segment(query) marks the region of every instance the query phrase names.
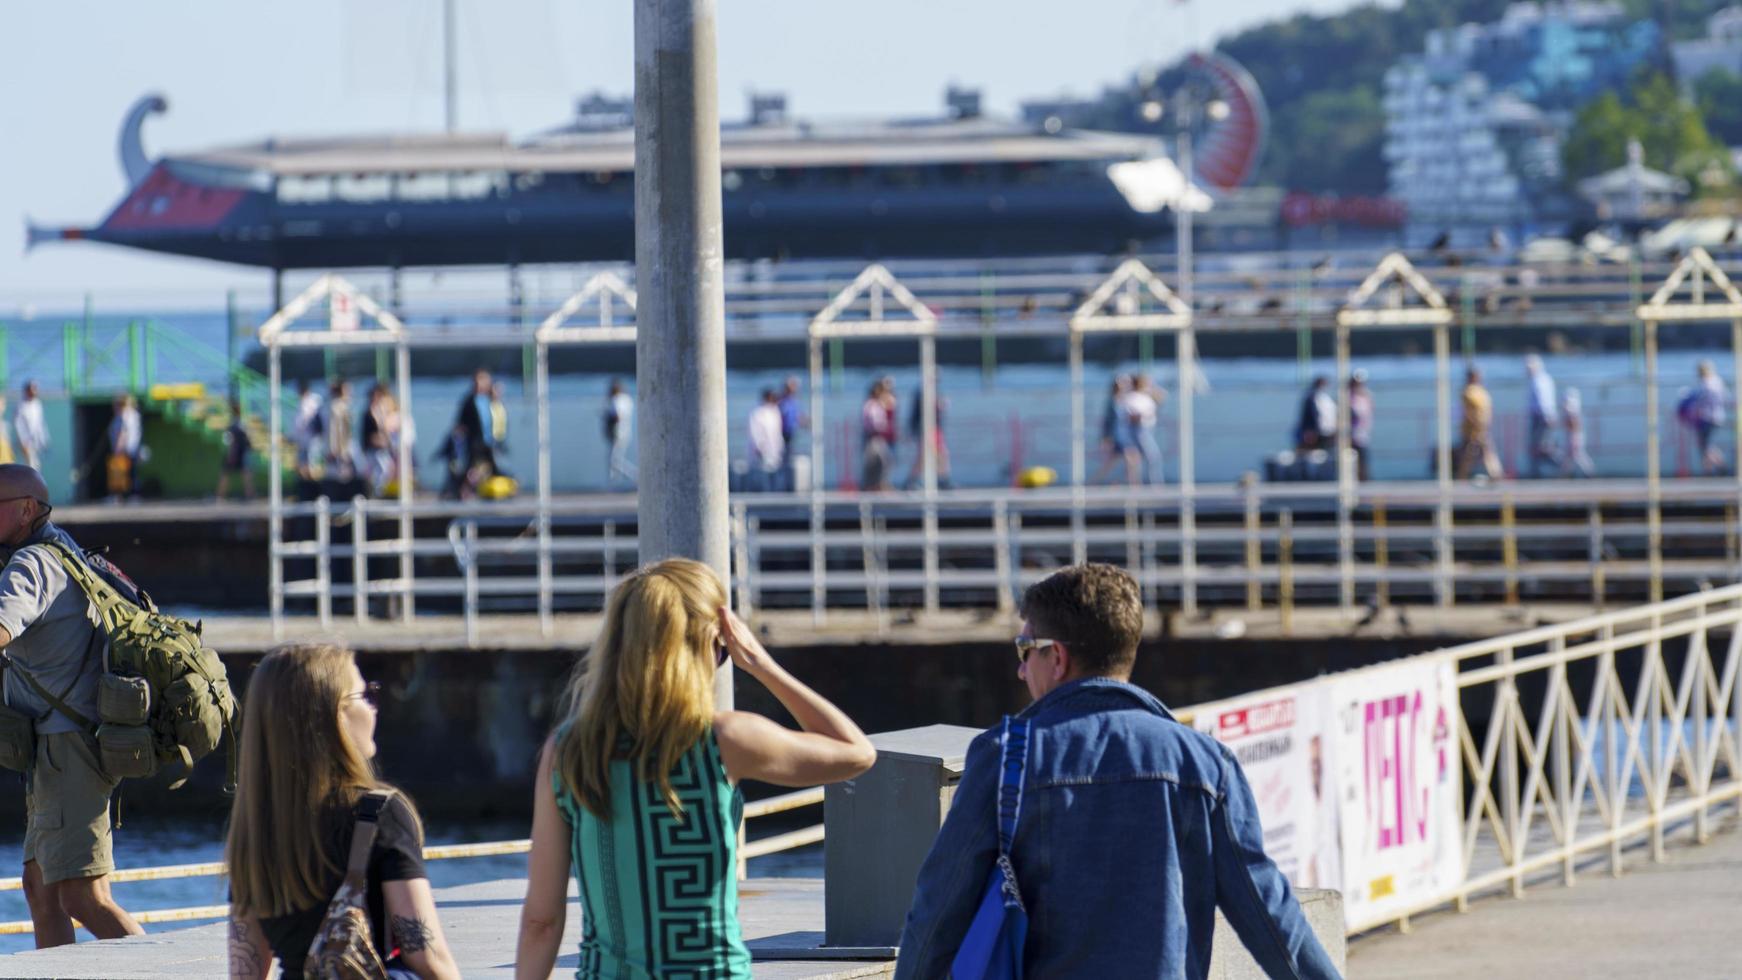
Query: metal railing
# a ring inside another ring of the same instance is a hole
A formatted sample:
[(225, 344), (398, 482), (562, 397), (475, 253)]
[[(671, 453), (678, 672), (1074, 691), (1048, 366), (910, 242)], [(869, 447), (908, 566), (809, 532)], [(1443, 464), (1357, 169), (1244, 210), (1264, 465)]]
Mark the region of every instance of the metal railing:
[[(746, 878), (748, 860), (817, 843), (824, 839), (823, 824), (817, 824), (753, 840), (746, 840), (741, 824), (737, 874)], [(223, 862), (205, 862), (168, 866), (119, 869), (108, 875), (110, 884), (225, 875), (226, 867)], [(530, 838), (480, 843), (425, 846), (422, 853), (425, 861), (512, 855), (530, 852)], [(743, 814), (745, 821), (823, 803), (824, 791), (820, 786), (745, 803)], [(131, 916), (141, 924), (204, 920), (226, 917), (230, 911), (227, 904), (134, 912)], [(0, 923), (0, 935), (28, 934), (35, 930), (30, 920)], [(0, 891), (23, 890), (23, 878), (0, 878)]]
[[(1346, 507), (1333, 483), (1201, 487), (1193, 491), (1190, 526), (1181, 520), (1183, 494), (1178, 487), (952, 491), (929, 494), (745, 494), (732, 499), (735, 602), (745, 612), (771, 608), (808, 609), (820, 625), (835, 611), (882, 613), (899, 608), (1011, 609), (1022, 588), (1057, 565), (1092, 559), (1121, 565), (1137, 577), (1149, 600), (1170, 603), (1190, 589), (1210, 603), (1282, 613), (1285, 626), (1298, 605), (1481, 602), (1638, 600), (1742, 577), (1742, 488), (1726, 478), (1669, 482), (1652, 501), (1642, 481), (1534, 481), (1479, 487), (1418, 483), (1364, 484)], [(346, 607), (359, 624), (385, 612), (410, 620), (415, 607), (461, 613), (472, 646), (495, 612), (537, 611), (547, 637), (556, 611), (596, 611), (621, 576), (636, 565), (636, 523), (632, 496), (489, 502), (318, 501), (285, 505), (287, 539), (274, 552), (284, 577), (275, 627), (284, 629), (286, 604), (312, 610), (324, 628)]]
[[(1556, 879), (1571, 886), (1591, 854), (1603, 855), (1610, 875), (1622, 874), (1630, 847), (1644, 845), (1652, 861), (1664, 860), (1667, 837), (1684, 828), (1700, 843), (1713, 833), (1717, 811), (1728, 804), (1742, 819), (1742, 587), (1732, 586), (1423, 654), (1407, 662), (1449, 661), (1457, 675), (1456, 743), (1464, 767), (1458, 815), (1463, 875), (1453, 887), (1407, 898), (1393, 914), (1362, 929), (1395, 922), (1407, 930), (1412, 916), (1448, 905), (1464, 911), (1471, 899), (1501, 891), (1520, 897), (1528, 885)], [(824, 840), (824, 826), (814, 825), (740, 844), (740, 875), (749, 859)], [(529, 840), (426, 847), (426, 860), (523, 853)], [(817, 787), (746, 804), (745, 820), (821, 803), (824, 792)], [(111, 880), (121, 882), (222, 874), (221, 863), (119, 870)], [(224, 905), (143, 912), (135, 918), (146, 923), (222, 917)], [(1217, 707), (1205, 705), (1178, 710), (1183, 723)], [(30, 922), (0, 923), (0, 934), (29, 932)], [(1264, 691), (1278, 697), (1326, 679)], [(0, 880), (0, 890), (22, 888), (21, 878)], [(1336, 676), (1391, 670), (1395, 662)]]

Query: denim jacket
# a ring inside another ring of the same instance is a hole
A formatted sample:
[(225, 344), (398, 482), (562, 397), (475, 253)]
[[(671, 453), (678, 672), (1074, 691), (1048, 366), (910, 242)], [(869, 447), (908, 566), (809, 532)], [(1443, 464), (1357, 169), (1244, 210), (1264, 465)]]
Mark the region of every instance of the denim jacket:
[[(1030, 921), (1024, 957), (1029, 978), (1204, 978), (1209, 972), (1215, 911), (1218, 905), (1256, 961), (1270, 977), (1337, 978), (1337, 970), (1309, 927), (1284, 877), (1263, 851), (1259, 817), (1250, 788), (1232, 753), (1218, 742), (1176, 722), (1159, 700), (1136, 686), (1101, 677), (1063, 684), (1021, 713), (1031, 724), (1024, 796), (1012, 856)], [(999, 776), (999, 728), (974, 739), (950, 811), (922, 867), (902, 938), (896, 980), (944, 978), (978, 903), (996, 852), (996, 799)]]

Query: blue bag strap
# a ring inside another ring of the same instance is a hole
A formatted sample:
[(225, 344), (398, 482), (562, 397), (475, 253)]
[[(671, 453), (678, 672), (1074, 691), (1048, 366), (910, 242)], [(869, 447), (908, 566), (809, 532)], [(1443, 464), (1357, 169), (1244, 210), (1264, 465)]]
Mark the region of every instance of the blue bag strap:
[(998, 823), (999, 853), (1007, 858), (1011, 852), (1021, 808), (1025, 777), (1029, 730), (1029, 722), (1025, 719), (1014, 719), (1007, 715), (1004, 719), (1001, 743), (1001, 780), (999, 792)]
[(1010, 856), (1021, 808), (1025, 777), (1029, 732), (1029, 721), (1005, 716), (1001, 744), (1001, 775), (998, 802), (998, 868), (1003, 877), (1002, 890), (1004, 906), (1022, 910), (1023, 902)]

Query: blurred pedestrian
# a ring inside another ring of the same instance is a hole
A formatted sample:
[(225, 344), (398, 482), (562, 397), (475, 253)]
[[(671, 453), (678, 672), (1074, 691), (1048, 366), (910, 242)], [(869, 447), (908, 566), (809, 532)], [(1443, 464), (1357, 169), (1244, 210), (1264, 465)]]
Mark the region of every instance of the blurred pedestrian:
[(774, 388), (763, 389), (759, 402), (751, 410), (748, 420), (748, 448), (746, 477), (744, 489), (750, 492), (767, 492), (779, 489), (779, 478), (786, 453), (786, 444), (782, 432), (782, 418), (779, 404), (780, 395)]
[(493, 381), (489, 371), (481, 367), (474, 371), (471, 389), (462, 398), (456, 411), (454, 427), (465, 431), (467, 450), (466, 468), (469, 474), (481, 472), (484, 479), (497, 473), (495, 429), (493, 422), (492, 399)]
[(1371, 392), (1367, 385), (1368, 373), (1362, 369), (1356, 369), (1351, 376), (1349, 387), (1350, 430), (1349, 441), (1356, 456), (1356, 473), (1358, 481), (1370, 480), (1370, 443), (1374, 418), (1374, 404)]
[(324, 458), (324, 443), (323, 396), (305, 379), (297, 382), (298, 399), (297, 410), (292, 422), (291, 437), (295, 453), (295, 464), (298, 475), (305, 480), (312, 480), (315, 476), (316, 462)]
[(1566, 434), (1566, 450), (1562, 462), (1561, 475), (1566, 476), (1576, 475), (1589, 478), (1596, 475), (1594, 464), (1587, 450), (1585, 429), (1580, 394), (1577, 388), (1567, 387), (1562, 394), (1561, 417)]
[(491, 438), (492, 458), (495, 473), (507, 475), (506, 457), (509, 453), (509, 417), (502, 384), (498, 381), (492, 383), (490, 391), (488, 426)]
[(1161, 452), (1155, 436), (1160, 404), (1165, 398), (1165, 392), (1147, 376), (1139, 374), (1133, 377), (1130, 389), (1120, 396), (1119, 407), (1130, 437), (1125, 450), (1128, 485), (1133, 486), (1164, 482), (1165, 476), (1162, 470)]
[[(1109, 476), (1115, 466), (1127, 463), (1126, 453), (1134, 447), (1129, 423), (1123, 416), (1120, 406), (1123, 395), (1132, 389), (1132, 378), (1126, 374), (1119, 374), (1112, 381), (1102, 417), (1100, 434), (1103, 459), (1101, 467), (1091, 482), (1100, 484)], [(1128, 467), (1127, 472), (1128, 480), (1130, 475)]]
[(120, 394), (113, 399), (114, 413), (107, 432), (109, 449), (107, 482), (110, 500), (114, 501), (137, 496), (138, 486), (137, 468), (140, 461), (143, 444), (142, 418), (132, 394)]
[(608, 449), (607, 490), (613, 490), (621, 487), (634, 488), (637, 478), (636, 467), (629, 461), (629, 444), (634, 431), (633, 422), (635, 407), (633, 398), (628, 394), (622, 381), (614, 378), (610, 384), (603, 414), (603, 430)]
[[(916, 390), (908, 412), (907, 429), (916, 451), (904, 488), (910, 490), (921, 485), (923, 479), (925, 457), (923, 411), (924, 399), (922, 390)], [(933, 428), (932, 443), (935, 449), (936, 485), (947, 490), (951, 485), (949, 449), (944, 435), (944, 419), (947, 406), (946, 401), (941, 395), (935, 395), (933, 406)]]
[(15, 462), (14, 454), (11, 440), (4, 416), (7, 400), (3, 392), (0, 392), (0, 465), (9, 464)]
[(1337, 407), (1329, 378), (1322, 375), (1315, 377), (1302, 401), (1297, 419), (1295, 435), (1296, 449), (1302, 452), (1314, 449), (1327, 449), (1336, 437), (1338, 414)]
[(794, 491), (796, 486), (793, 457), (799, 430), (809, 425), (804, 413), (800, 395), (801, 385), (798, 376), (788, 376), (785, 380), (783, 390), (778, 404), (781, 418), (781, 433), (784, 450), (777, 489), (788, 492)]
[(234, 476), (240, 477), (244, 499), (253, 499), (254, 489), (251, 465), (252, 443), (246, 429), (240, 404), (235, 398), (229, 400), (230, 421), (224, 433), (224, 452), (216, 493), (217, 499), (222, 500), (227, 496), (230, 479)]
[(862, 462), (860, 486), (863, 490), (891, 490), (890, 474), (897, 437), (897, 405), (892, 378), (885, 377), (873, 383), (861, 410)]
[(1719, 377), (1712, 362), (1703, 358), (1696, 367), (1697, 378), (1696, 387), (1683, 398), (1678, 408), (1678, 417), (1694, 431), (1703, 475), (1719, 475), (1724, 470), (1724, 460), (1721, 448), (1714, 444), (1713, 436), (1724, 426), (1730, 396), (1724, 381)]
[(44, 409), (36, 382), (32, 380), (25, 383), (23, 390), (23, 398), (16, 413), (14, 425), (25, 464), (41, 471), (44, 457), (50, 444), (50, 438), (46, 423)]
[(388, 404), (390, 397), (384, 384), (378, 382), (370, 388), (366, 406), (360, 420), (361, 444), (364, 467), (364, 477), (372, 494), (381, 495), (391, 476), (394, 465), (393, 447), (387, 423), (391, 408)]
[(355, 478), (356, 469), (353, 445), (354, 424), (352, 420), (351, 385), (347, 380), (339, 379), (331, 383), (324, 423), (326, 478), (346, 484)]
[(1527, 415), (1529, 422), (1529, 438), (1528, 457), (1529, 473), (1532, 478), (1539, 477), (1545, 464), (1553, 471), (1560, 461), (1554, 439), (1554, 431), (1558, 423), (1558, 417), (1555, 384), (1539, 356), (1532, 354), (1525, 358), (1527, 378)]
[(1458, 479), (1470, 477), (1477, 461), (1483, 465), (1485, 478), (1491, 480), (1503, 478), (1504, 472), (1492, 443), (1491, 431), (1493, 416), (1491, 396), (1483, 385), (1481, 371), (1472, 364), (1467, 371), (1466, 384), (1462, 393), (1463, 416), (1461, 429), (1462, 441), (1455, 473)]

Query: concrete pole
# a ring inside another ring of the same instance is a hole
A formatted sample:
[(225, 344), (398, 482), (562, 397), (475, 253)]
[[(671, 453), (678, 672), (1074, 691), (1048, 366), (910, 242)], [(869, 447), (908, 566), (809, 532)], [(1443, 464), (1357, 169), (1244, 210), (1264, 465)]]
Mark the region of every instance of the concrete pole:
[(1073, 327), (1069, 327), (1068, 348), (1068, 364), (1071, 405), (1071, 482), (1073, 487), (1080, 488), (1086, 483), (1086, 452), (1085, 447), (1083, 338), (1081, 333)]
[[(723, 257), (714, 0), (635, 0), (635, 226), (638, 297), (637, 384), (642, 405), (636, 415), (641, 471), (657, 478), (642, 480), (638, 501), (640, 560), (643, 564), (676, 555), (709, 564), (729, 587), (730, 565), (723, 289)], [(716, 708), (733, 707), (730, 664), (716, 675)]]
[(924, 504), (922, 520), (924, 584), (923, 593), (924, 608), (929, 612), (937, 612), (940, 603), (938, 520), (936, 497), (938, 487), (936, 441), (938, 371), (936, 361), (936, 340), (928, 334), (920, 339), (921, 371), (921, 451)]
[(457, 41), (455, 7), (457, 0), (444, 0), (444, 115), (445, 131), (451, 134), (457, 131)]

